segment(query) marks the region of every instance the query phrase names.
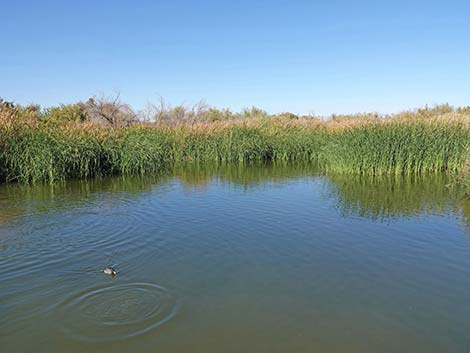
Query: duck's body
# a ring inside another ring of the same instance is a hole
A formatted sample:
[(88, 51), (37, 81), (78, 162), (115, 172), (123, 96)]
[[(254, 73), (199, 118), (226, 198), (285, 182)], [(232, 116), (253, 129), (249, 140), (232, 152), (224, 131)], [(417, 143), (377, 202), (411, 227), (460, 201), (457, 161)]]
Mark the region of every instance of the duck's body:
[(117, 272), (113, 267), (107, 266), (103, 271), (105, 274), (113, 276), (113, 277), (117, 275)]

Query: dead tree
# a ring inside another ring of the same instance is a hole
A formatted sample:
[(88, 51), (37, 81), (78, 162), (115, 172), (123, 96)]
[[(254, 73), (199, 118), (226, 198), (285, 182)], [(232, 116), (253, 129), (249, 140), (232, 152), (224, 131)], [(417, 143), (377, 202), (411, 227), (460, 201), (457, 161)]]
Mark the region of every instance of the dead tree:
[(93, 122), (97, 123), (110, 125), (114, 127), (123, 126), (127, 126), (136, 120), (136, 114), (130, 107), (130, 106), (124, 103), (120, 99), (119, 93), (113, 100), (105, 97), (97, 98), (90, 98), (84, 105), (84, 109), (88, 119)]

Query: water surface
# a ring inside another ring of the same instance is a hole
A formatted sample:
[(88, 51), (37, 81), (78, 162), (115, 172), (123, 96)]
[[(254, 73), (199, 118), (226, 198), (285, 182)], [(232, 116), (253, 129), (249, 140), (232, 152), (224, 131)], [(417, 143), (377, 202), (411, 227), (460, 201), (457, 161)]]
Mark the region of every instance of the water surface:
[[(448, 181), (441, 175), (399, 178), (365, 178), (315, 174), (309, 166), (202, 167), (180, 168), (166, 176), (138, 178), (118, 178), (66, 183), (62, 185), (27, 187), (4, 185), (0, 187), (0, 345), (2, 352), (280, 352), (467, 352), (470, 345), (470, 206), (457, 192), (446, 187)], [(114, 279), (99, 272), (107, 265), (115, 265), (119, 273)]]

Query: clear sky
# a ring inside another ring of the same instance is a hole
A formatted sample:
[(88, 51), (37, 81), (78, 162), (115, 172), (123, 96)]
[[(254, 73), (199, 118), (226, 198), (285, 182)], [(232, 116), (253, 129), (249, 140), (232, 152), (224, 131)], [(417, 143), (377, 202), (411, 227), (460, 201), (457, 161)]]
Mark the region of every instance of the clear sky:
[(286, 111), (322, 114), (368, 111), (389, 112), (431, 104), (448, 102), (453, 105), (470, 105), (470, 1), (379, 1), (277, 1), (221, 1), (174, 0), (162, 1), (42, 1), (0, 0), (0, 96), (23, 104), (33, 102), (45, 105), (74, 102), (101, 93), (110, 95), (119, 91), (123, 99), (137, 109), (163, 97), (173, 104), (196, 102), (203, 99), (211, 105), (236, 109), (255, 105), (272, 112)]

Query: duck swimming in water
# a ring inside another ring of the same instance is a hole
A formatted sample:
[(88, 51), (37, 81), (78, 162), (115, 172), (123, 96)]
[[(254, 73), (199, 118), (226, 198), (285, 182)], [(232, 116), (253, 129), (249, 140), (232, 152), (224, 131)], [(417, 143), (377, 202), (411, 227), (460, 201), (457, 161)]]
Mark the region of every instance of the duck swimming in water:
[(110, 275), (114, 277), (117, 275), (117, 271), (112, 267), (110, 266), (106, 266), (108, 267), (104, 268), (103, 272), (108, 275)]

